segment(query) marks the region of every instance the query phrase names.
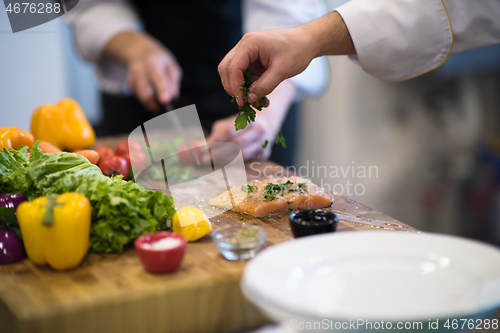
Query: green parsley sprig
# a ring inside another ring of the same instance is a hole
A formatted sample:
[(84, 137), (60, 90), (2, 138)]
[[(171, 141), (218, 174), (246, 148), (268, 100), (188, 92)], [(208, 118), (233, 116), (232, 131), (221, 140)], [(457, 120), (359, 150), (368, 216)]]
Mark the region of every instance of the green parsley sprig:
[[(306, 188), (306, 183), (297, 183), (298, 189), (290, 188), (289, 187), (295, 184), (289, 180), (283, 184), (279, 179), (277, 184), (269, 183), (265, 185), (264, 190), (264, 201), (266, 202), (275, 200), (277, 197), (277, 195), (283, 196), (285, 193), (298, 192), (301, 194), (305, 194)], [(286, 203), (291, 204), (291, 201)]]
[(248, 194), (249, 193), (255, 192), (254, 191), (254, 190), (258, 190), (258, 186), (254, 185), (242, 185), (241, 187), (242, 191), (243, 191)]
[[(255, 121), (256, 115), (256, 110), (261, 111), (263, 106), (266, 102), (266, 97), (262, 97), (259, 101), (259, 105), (254, 108), (246, 101), (245, 97), (247, 97), (251, 84), (252, 73), (249, 71), (243, 71), (244, 79), (244, 83), (241, 88), (242, 96), (245, 100), (243, 106), (238, 106), (238, 110), (240, 111), (235, 120), (235, 130), (241, 130), (247, 127), (250, 123)], [(285, 140), (281, 131), (277, 135), (275, 142), (282, 145), (282, 147), (286, 148), (286, 144)], [(262, 146), (262, 148), (266, 148), (269, 142), (267, 139)], [(232, 102), (236, 101), (236, 97), (232, 97)]]
[[(266, 97), (264, 97), (259, 100), (259, 106), (254, 108), (245, 100), (243, 106), (238, 106), (238, 110), (242, 112), (236, 117), (235, 126), (236, 130), (241, 130), (247, 127), (248, 124), (255, 121), (256, 113), (255, 109), (261, 111), (263, 106), (266, 102)], [(243, 98), (247, 97), (251, 84), (252, 73), (249, 71), (244, 71), (244, 84), (241, 88), (242, 96)], [(235, 97), (233, 97), (232, 102), (236, 101)]]

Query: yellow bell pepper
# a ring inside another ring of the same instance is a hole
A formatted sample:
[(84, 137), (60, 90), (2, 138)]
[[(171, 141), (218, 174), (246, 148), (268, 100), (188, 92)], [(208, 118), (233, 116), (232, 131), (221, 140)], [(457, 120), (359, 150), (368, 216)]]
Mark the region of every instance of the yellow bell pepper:
[(185, 237), (188, 242), (193, 242), (201, 238), (207, 234), (212, 230), (212, 226), (205, 214), (200, 210), (196, 208), (192, 207), (183, 207), (176, 212), (173, 216), (172, 221), (172, 231)]
[(32, 134), (26, 131), (13, 127), (4, 127), (0, 129), (0, 150), (3, 150), (5, 148), (12, 148), (16, 149), (20, 146), (25, 145), (31, 147), (34, 142), (34, 138)]
[(40, 197), (30, 202), (25, 202), (18, 206), (16, 213), (27, 255), (33, 262), (40, 265), (48, 264), (56, 270), (63, 270), (75, 267), (81, 262), (88, 251), (89, 245), (91, 214), (91, 207), (88, 199), (83, 194), (69, 192), (58, 196)]
[(94, 143), (95, 139), (95, 133), (80, 106), (77, 102), (70, 98), (66, 98), (59, 101), (58, 105), (48, 104), (44, 105), (36, 109), (32, 115), (31, 124), (31, 130), (36, 140), (48, 141), (60, 149), (69, 151), (89, 149)]

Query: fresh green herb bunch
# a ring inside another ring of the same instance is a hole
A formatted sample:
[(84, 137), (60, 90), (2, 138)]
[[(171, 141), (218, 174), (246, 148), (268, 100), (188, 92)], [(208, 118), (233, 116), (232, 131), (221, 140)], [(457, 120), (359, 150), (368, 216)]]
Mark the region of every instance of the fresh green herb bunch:
[[(244, 71), (244, 84), (241, 88), (242, 96), (245, 101), (243, 106), (238, 106), (238, 110), (242, 113), (239, 113), (235, 120), (235, 126), (236, 130), (241, 130), (247, 127), (250, 123), (255, 121), (256, 113), (255, 108), (259, 111), (261, 111), (263, 106), (266, 102), (266, 97), (262, 97), (259, 101), (259, 105), (254, 108), (244, 99), (247, 97), (251, 84), (252, 73), (249, 71)], [(280, 130), (276, 138), (276, 144), (280, 144), (286, 149), (286, 142)], [(266, 148), (269, 142), (267, 139), (262, 146), (262, 148)], [(232, 102), (236, 101), (235, 97), (233, 97)]]
[[(242, 112), (236, 117), (235, 126), (236, 130), (241, 130), (247, 127), (248, 124), (255, 121), (256, 113), (255, 109), (251, 107), (251, 106), (246, 100), (242, 106), (238, 106), (238, 110)], [(242, 96), (243, 98), (247, 97), (251, 84), (252, 73), (250, 71), (246, 71), (242, 74), (244, 74), (244, 84), (241, 88)], [(266, 97), (263, 97), (259, 102), (259, 106), (255, 107), (258, 111), (262, 111), (262, 107), (266, 102)], [(233, 97), (231, 102), (235, 102), (235, 97)]]
[(269, 183), (265, 186), (264, 191), (264, 201), (271, 201), (275, 200), (277, 195), (283, 196), (286, 190), (287, 193), (294, 192), (298, 192), (301, 194), (305, 194), (305, 190), (306, 184), (304, 183), (297, 183), (299, 189), (288, 188), (292, 185), (295, 184), (289, 180), (284, 184), (280, 181), (278, 181), (278, 184)]
[(249, 193), (251, 193), (255, 190), (253, 189), (258, 190), (258, 186), (254, 185), (242, 185), (241, 187), (242, 191), (243, 191), (248, 194)]

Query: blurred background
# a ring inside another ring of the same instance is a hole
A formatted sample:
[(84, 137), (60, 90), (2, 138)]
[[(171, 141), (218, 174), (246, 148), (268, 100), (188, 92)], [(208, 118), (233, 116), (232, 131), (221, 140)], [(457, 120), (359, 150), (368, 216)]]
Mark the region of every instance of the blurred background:
[[(500, 194), (499, 187), (500, 163), (500, 45), (451, 55), (447, 62), (435, 71), (409, 81), (400, 83), (383, 83), (369, 76), (345, 57), (329, 57), (330, 83), (321, 97), (305, 99), (302, 104), (298, 150), (295, 166), (309, 165), (346, 167), (351, 166), (377, 166), (378, 174), (369, 178), (349, 177), (311, 177), (318, 183), (333, 186), (338, 183), (363, 184), (365, 190), (362, 195), (352, 194), (353, 198), (373, 208), (421, 230), (456, 234), (483, 240), (500, 245)], [(92, 66), (83, 62), (74, 50), (70, 30), (63, 17), (20, 33), (12, 34), (6, 12), (0, 10), (0, 107), (1, 113), (0, 126), (13, 126), (29, 130), (29, 120), (34, 109), (41, 104), (57, 102), (61, 97), (72, 97), (80, 103), (93, 125), (98, 126), (100, 119), (99, 97)], [(339, 1), (328, 1), (329, 8), (334, 8)]]

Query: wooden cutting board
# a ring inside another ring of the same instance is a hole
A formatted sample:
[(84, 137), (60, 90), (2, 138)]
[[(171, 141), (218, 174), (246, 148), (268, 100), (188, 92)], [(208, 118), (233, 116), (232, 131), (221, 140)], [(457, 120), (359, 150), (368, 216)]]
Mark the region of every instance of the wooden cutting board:
[[(75, 332), (89, 333), (164, 332), (226, 332), (261, 326), (268, 321), (243, 296), (238, 287), (245, 263), (227, 261), (219, 253), (209, 235), (197, 242), (188, 244), (181, 268), (175, 274), (153, 275), (144, 270), (133, 248), (129, 247), (121, 254), (89, 254), (78, 268), (59, 273), (46, 266), (36, 266), (28, 259), (16, 264), (0, 266), (0, 332)], [(334, 195), (332, 210), (341, 217), (338, 232), (364, 230), (387, 230), (395, 232), (416, 232), (416, 230), (404, 224), (345, 197)], [(291, 235), (286, 214), (271, 219), (251, 217), (231, 212), (225, 212), (211, 219), (213, 223), (219, 226), (235, 224), (257, 224), (265, 228), (267, 234), (266, 247), (293, 239)], [(259, 170), (266, 168), (267, 174), (284, 171), (280, 167), (269, 162), (264, 162), (247, 170), (248, 180), (261, 179)]]

